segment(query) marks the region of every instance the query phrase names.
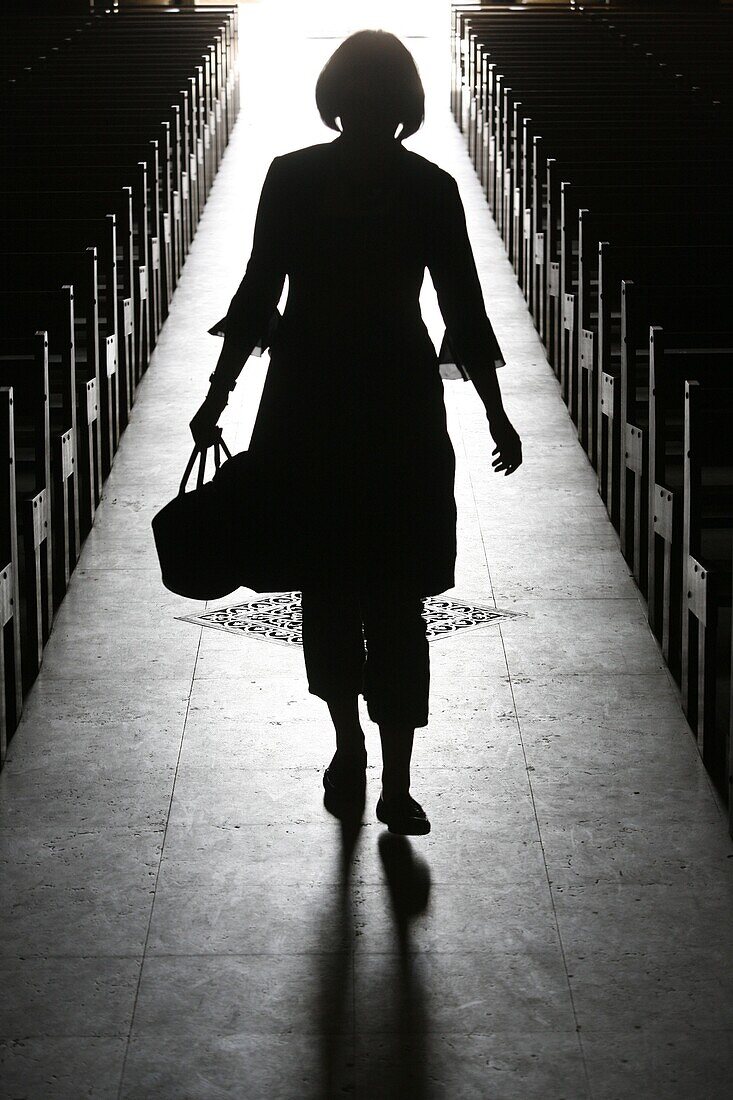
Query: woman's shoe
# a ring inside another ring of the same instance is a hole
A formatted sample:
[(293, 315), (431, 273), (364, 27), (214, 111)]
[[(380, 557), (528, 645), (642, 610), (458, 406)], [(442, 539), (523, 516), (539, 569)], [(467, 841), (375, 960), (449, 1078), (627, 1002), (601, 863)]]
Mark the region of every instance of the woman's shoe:
[(329, 812), (336, 813), (346, 807), (363, 807), (365, 798), (366, 786), (366, 757), (363, 765), (350, 765), (344, 769), (339, 768), (335, 757), (324, 771), (323, 777), (324, 795), (324, 803)]
[(381, 795), (376, 806), (376, 817), (383, 823), (387, 825), (390, 832), (403, 835), (424, 835), (429, 833), (432, 828), (425, 812), (418, 802), (408, 794), (400, 799), (386, 801)]

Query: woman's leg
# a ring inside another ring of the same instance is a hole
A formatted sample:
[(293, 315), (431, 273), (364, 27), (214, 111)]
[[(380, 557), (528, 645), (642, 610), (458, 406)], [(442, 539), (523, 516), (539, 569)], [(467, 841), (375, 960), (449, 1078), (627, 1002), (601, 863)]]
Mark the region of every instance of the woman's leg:
[(379, 725), (383, 762), (382, 781), (382, 794), (385, 801), (395, 802), (405, 800), (410, 792), (410, 768), (413, 745), (414, 728), (388, 725)]
[(332, 762), (338, 769), (352, 770), (356, 767), (364, 767), (366, 760), (366, 754), (364, 733), (360, 723), (358, 707), (358, 694), (349, 694), (339, 698), (333, 697), (326, 700), (336, 735), (336, 756)]
[(413, 746), (414, 728), (426, 725), (428, 720), (429, 658), (425, 621), (422, 617), (422, 599), (386, 591), (363, 598), (362, 609), (367, 645), (367, 659), (365, 673), (365, 689), (370, 717), (379, 725), (383, 758), (383, 798), (391, 802), (408, 799), (410, 787), (410, 766)]
[(324, 588), (305, 590), (302, 594), (302, 636), (304, 657), (310, 692), (320, 697), (327, 703), (336, 734), (336, 756), (331, 764), (348, 769), (356, 765), (363, 767), (365, 756), (364, 734), (360, 724), (358, 708), (358, 696), (361, 689), (365, 652), (359, 601), (347, 591)]

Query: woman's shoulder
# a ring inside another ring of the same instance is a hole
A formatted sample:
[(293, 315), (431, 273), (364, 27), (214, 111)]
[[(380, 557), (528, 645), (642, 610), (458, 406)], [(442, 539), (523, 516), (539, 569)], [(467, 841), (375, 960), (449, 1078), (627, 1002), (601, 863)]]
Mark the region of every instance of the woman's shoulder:
[[(267, 174), (272, 196), (279, 195), (279, 201), (291, 210), (307, 211), (312, 215), (326, 203), (331, 192), (334, 179), (339, 178), (341, 168), (336, 141), (329, 141), (297, 149), (275, 157)], [(397, 155), (398, 175), (402, 182), (401, 189), (416, 211), (420, 210), (430, 220), (437, 218), (455, 203), (459, 191), (454, 177), (433, 161), (401, 146)]]
[[(301, 148), (279, 155), (273, 160), (273, 169), (284, 175), (317, 170), (330, 162), (337, 155), (335, 139)], [(402, 146), (400, 152), (400, 159), (412, 177), (428, 186), (445, 189), (457, 186), (454, 177), (436, 163), (421, 155)]]
[(419, 154), (403, 147), (405, 162), (413, 176), (427, 187), (442, 191), (456, 186), (456, 182), (453, 176), (434, 162)]
[(329, 152), (332, 142), (325, 142), (301, 148), (276, 156), (272, 163), (273, 170), (285, 175), (289, 173), (294, 174), (300, 171), (306, 171), (320, 166), (329, 159)]
[(329, 143), (322, 143), (280, 154), (273, 159), (268, 169), (266, 183), (272, 196), (279, 196), (279, 201), (291, 205), (296, 204), (296, 199), (316, 195), (329, 159), (328, 149)]

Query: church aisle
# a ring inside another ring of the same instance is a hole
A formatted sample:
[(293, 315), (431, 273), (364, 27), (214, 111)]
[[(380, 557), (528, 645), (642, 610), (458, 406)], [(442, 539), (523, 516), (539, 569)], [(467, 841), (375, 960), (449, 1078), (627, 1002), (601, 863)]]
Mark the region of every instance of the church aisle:
[[(595, 484), (447, 107), (447, 35), (407, 38), (428, 86), (427, 125), (410, 144), (458, 178), (489, 311), (508, 363), (500, 376), (507, 407), (524, 440), (525, 465), (508, 480), (491, 472), (492, 444), (481, 405), (469, 384), (446, 382), (446, 402), (458, 462), (459, 558), (455, 596), (508, 613), (495, 623), (433, 643), (431, 723), (416, 739), (413, 789), (433, 820), (431, 836), (410, 841), (388, 835), (373, 815), (379, 784), (378, 731), (368, 724), (369, 788), (363, 829), (353, 836), (323, 809), (321, 774), (333, 751), (326, 707), (307, 693), (299, 649), (194, 625), (178, 618), (205, 610), (162, 589), (150, 528), (151, 516), (175, 493), (190, 447), (189, 420), (205, 391), (218, 346), (205, 330), (223, 313), (242, 273), (260, 184), (273, 154), (328, 138), (310, 101), (314, 78), (336, 41), (285, 33), (278, 39), (280, 80), (257, 33), (268, 29), (266, 8), (242, 15), (243, 108), (97, 513), (0, 779), (0, 984), (0, 1098), (316, 1100), (333, 1096), (427, 1100), (721, 1099), (729, 1094), (733, 1038), (733, 972), (730, 965), (733, 846)], [(245, 447), (266, 365), (254, 359), (247, 366), (223, 422), (226, 441)], [(426, 294), (425, 317), (436, 340), (443, 331), (432, 294)]]

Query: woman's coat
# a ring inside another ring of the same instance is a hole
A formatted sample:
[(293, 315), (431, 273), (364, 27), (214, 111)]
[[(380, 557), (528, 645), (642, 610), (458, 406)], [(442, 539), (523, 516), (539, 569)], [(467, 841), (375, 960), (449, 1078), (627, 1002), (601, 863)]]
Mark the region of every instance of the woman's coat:
[(453, 587), (455, 556), (454, 455), (446, 427), (443, 386), (435, 350), (420, 315), (419, 296), (426, 267), (432, 277), (452, 348), (466, 371), (504, 361), (485, 310), (456, 183), (448, 173), (394, 141), (377, 162), (366, 162), (344, 137), (276, 158), (268, 171), (258, 209), (251, 258), (226, 317), (226, 333), (247, 355), (268, 327), (288, 278), (287, 304), (271, 338), (269, 368), (249, 450), (267, 472), (268, 489), (290, 541), (293, 588), (323, 582), (406, 587), (423, 596)]

